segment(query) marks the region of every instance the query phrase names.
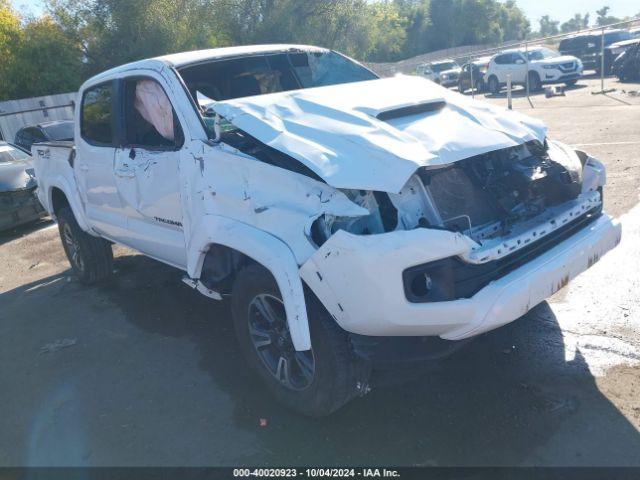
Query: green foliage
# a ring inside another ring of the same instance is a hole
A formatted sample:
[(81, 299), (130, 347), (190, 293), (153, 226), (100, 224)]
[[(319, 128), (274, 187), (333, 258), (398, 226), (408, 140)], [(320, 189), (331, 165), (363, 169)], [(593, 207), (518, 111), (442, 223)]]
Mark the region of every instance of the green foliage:
[(540, 37), (544, 37), (556, 35), (559, 33), (559, 21), (552, 20), (549, 15), (545, 15), (539, 19), (539, 33), (538, 31)]
[(610, 8), (609, 6), (605, 6), (596, 12), (597, 16), (596, 22), (597, 26), (603, 26), (616, 23), (618, 23), (623, 20), (617, 17), (608, 15)]
[(588, 28), (589, 24), (590, 15), (588, 13), (583, 16), (579, 13), (576, 13), (573, 18), (565, 22), (561, 26), (561, 32), (566, 33)]
[[(8, 0), (0, 0), (0, 99), (73, 91), (86, 78), (111, 67), (144, 58), (180, 51), (243, 44), (276, 43), (297, 43), (318, 45), (338, 50), (361, 60), (380, 62), (399, 60), (437, 49), (468, 45), (491, 44), (528, 38), (531, 32), (529, 22), (514, 0), (46, 0), (47, 15), (38, 19), (21, 19), (11, 8)], [(539, 18), (539, 37), (586, 28), (589, 23), (589, 15), (577, 14), (563, 25), (547, 16)], [(609, 8), (598, 10), (597, 24), (610, 23)]]

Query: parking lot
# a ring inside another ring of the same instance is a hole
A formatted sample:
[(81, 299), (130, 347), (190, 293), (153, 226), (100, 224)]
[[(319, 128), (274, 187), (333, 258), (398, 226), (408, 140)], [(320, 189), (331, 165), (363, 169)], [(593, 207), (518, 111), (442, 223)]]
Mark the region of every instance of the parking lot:
[[(558, 97), (532, 96), (533, 110), (521, 90), (514, 92), (514, 109), (546, 121), (551, 137), (586, 150), (606, 164), (609, 173), (604, 208), (623, 222), (623, 240), (619, 247), (552, 298), (512, 324), (477, 338), (450, 358), (431, 364), (389, 368), (377, 374), (379, 386), (326, 419), (311, 419), (298, 416), (277, 405), (243, 363), (233, 335), (228, 302), (215, 303), (180, 283), (181, 272), (117, 246), (114, 280), (102, 286), (84, 287), (73, 278), (54, 225), (47, 221), (0, 236), (0, 400), (4, 414), (0, 419), (0, 465), (345, 465), (631, 465), (640, 466), (640, 228), (640, 94), (640, 84), (620, 84), (609, 78), (606, 86), (617, 91), (596, 95), (600, 82), (590, 78)], [(505, 94), (485, 99), (506, 107)]]

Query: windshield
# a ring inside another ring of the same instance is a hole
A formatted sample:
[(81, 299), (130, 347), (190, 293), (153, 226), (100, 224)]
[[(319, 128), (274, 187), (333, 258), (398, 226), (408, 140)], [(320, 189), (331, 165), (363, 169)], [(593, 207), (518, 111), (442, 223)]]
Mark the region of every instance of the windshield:
[(57, 141), (73, 140), (74, 136), (73, 131), (73, 121), (63, 121), (61, 122), (44, 126), (43, 129), (50, 140)]
[(446, 62), (444, 63), (433, 64), (432, 63), (431, 68), (434, 72), (439, 73), (444, 71), (458, 68), (458, 65), (454, 62)]
[(353, 82), (377, 79), (376, 75), (364, 67), (342, 55), (329, 50), (296, 51), (218, 60), (183, 68), (180, 73), (193, 98), (198, 100), (202, 106), (212, 102), (279, 92)]
[(552, 58), (559, 57), (561, 53), (545, 48), (534, 50), (528, 52), (528, 57), (530, 61), (534, 61)]

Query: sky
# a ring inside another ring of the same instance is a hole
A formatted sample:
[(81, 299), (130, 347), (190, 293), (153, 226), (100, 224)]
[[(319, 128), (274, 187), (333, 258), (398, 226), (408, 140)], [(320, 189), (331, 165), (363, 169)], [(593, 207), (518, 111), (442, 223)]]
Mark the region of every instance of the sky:
[[(548, 14), (554, 19), (564, 22), (578, 12), (583, 14), (589, 12), (592, 19), (595, 18), (595, 11), (605, 5), (611, 7), (610, 15), (621, 17), (628, 16), (632, 16), (640, 13), (640, 1), (636, 0), (517, 0), (517, 4), (523, 9), (530, 20), (534, 29), (538, 26), (537, 20), (543, 15)], [(11, 0), (14, 7), (19, 10), (36, 15), (41, 15), (43, 8), (43, 4), (42, 0)]]

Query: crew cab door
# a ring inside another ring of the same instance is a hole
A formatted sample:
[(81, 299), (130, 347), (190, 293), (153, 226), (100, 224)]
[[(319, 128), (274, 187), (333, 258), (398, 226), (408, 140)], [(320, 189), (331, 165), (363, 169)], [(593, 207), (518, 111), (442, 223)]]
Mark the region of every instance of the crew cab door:
[(76, 139), (77, 156), (74, 166), (75, 177), (88, 221), (94, 229), (114, 241), (118, 241), (125, 232), (126, 222), (123, 213), (123, 207), (118, 194), (113, 171), (115, 148), (117, 142), (116, 125), (116, 81), (108, 81), (88, 88), (83, 93), (79, 114), (76, 121), (80, 132)]
[(185, 241), (183, 227), (180, 187), (180, 156), (184, 141), (183, 130), (167, 93), (168, 89), (162, 76), (147, 71), (140, 75), (133, 74), (122, 80), (120, 85), (121, 127), (121, 145), (115, 150), (114, 176), (119, 197), (122, 203), (127, 225), (127, 233), (124, 243), (150, 256), (179, 267), (186, 266)]
[(512, 74), (512, 82), (522, 84), (526, 83), (527, 70), (528, 72), (527, 60), (523, 54), (519, 53), (513, 53), (512, 56), (511, 72)]

